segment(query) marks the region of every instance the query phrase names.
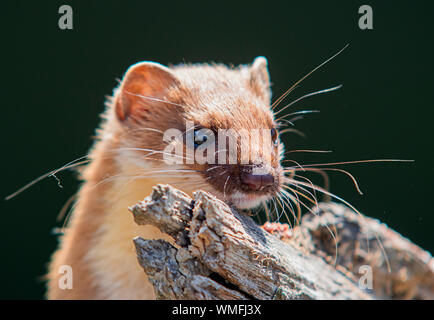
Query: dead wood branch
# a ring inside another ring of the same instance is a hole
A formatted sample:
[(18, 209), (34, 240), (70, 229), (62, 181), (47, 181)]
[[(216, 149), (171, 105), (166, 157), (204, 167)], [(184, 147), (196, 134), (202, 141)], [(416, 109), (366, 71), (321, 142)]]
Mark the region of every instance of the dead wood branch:
[[(152, 224), (174, 239), (172, 244), (162, 240), (146, 240), (139, 237), (134, 240), (139, 261), (154, 286), (157, 298), (162, 299), (319, 299), (434, 298), (433, 260), (431, 255), (376, 220), (360, 217), (345, 207), (334, 203), (321, 204), (316, 215), (306, 215), (299, 227), (295, 228), (290, 239), (283, 241), (258, 226), (250, 217), (240, 214), (221, 201), (203, 191), (194, 193), (194, 199), (168, 185), (157, 185), (149, 197), (130, 208), (138, 225)], [(373, 272), (373, 289), (362, 289), (359, 284), (361, 266), (369, 266)], [(390, 263), (391, 273), (387, 269), (387, 262), (376, 237), (380, 239)], [(337, 239), (337, 259), (335, 259), (336, 248), (334, 239)], [(332, 229), (334, 237), (330, 233)]]

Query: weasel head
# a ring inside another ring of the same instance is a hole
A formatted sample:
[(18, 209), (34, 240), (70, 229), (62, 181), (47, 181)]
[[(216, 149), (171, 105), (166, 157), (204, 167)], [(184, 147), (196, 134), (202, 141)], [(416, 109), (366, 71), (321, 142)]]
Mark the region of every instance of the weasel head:
[(280, 163), (283, 155), (283, 145), (280, 141), (276, 123), (270, 105), (271, 95), (269, 75), (265, 57), (257, 57), (252, 64), (233, 67), (215, 64), (181, 65), (169, 68), (153, 62), (141, 62), (130, 67), (124, 77), (113, 98), (110, 111), (119, 133), (119, 146), (116, 159), (124, 171), (130, 171), (140, 179), (151, 178), (159, 183), (168, 183), (188, 193), (200, 189), (207, 191), (241, 209), (253, 208), (275, 196), (283, 183), (283, 170)]

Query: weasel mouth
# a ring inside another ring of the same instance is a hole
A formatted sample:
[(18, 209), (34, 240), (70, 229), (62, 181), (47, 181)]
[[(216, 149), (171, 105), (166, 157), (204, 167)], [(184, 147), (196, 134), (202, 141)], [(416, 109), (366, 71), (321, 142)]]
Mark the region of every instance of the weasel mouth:
[(258, 206), (263, 202), (271, 198), (272, 196), (271, 194), (265, 195), (260, 195), (251, 193), (249, 194), (241, 192), (234, 192), (229, 198), (230, 202), (236, 207), (240, 209), (250, 209)]

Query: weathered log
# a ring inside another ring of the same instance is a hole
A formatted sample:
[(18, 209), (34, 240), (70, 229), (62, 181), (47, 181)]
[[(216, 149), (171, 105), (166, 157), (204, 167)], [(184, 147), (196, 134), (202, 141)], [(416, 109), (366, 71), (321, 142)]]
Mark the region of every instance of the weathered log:
[[(138, 225), (152, 224), (173, 238), (173, 244), (162, 240), (147, 240), (137, 237), (134, 241), (139, 262), (151, 281), (158, 299), (364, 299), (387, 298), (421, 298), (430, 299), (434, 297), (433, 259), (429, 254), (375, 220), (361, 217), (345, 207), (334, 203), (321, 204), (314, 215), (304, 217), (301, 224), (292, 231), (292, 238), (285, 234), (285, 242), (261, 228), (249, 217), (240, 213), (206, 192), (197, 191), (192, 198), (168, 185), (157, 185), (151, 195), (130, 208)], [(370, 266), (362, 272), (373, 271), (373, 289), (361, 282), (359, 272), (361, 266)], [(391, 268), (389, 273), (388, 262)]]
[[(349, 277), (358, 280), (361, 271), (368, 266), (372, 269), (373, 277), (372, 281), (373, 291), (377, 297), (387, 299), (434, 299), (434, 260), (429, 252), (425, 251), (384, 224), (374, 219), (362, 216), (344, 206), (333, 203), (322, 203), (313, 215), (307, 215), (303, 217), (301, 227), (294, 230), (293, 242), (299, 242), (301, 247), (308, 250), (313, 254), (323, 256), (329, 263), (333, 263)], [(330, 230), (332, 230), (336, 239), (332, 237)]]

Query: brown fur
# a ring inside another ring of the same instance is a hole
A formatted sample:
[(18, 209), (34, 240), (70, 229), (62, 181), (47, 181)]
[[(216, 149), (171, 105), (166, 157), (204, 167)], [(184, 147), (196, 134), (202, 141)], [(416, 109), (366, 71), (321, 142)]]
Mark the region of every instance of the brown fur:
[[(168, 166), (162, 161), (164, 145), (161, 132), (174, 127), (185, 132), (185, 121), (190, 120), (200, 127), (214, 129), (272, 129), (275, 124), (269, 106), (271, 94), (265, 58), (259, 58), (249, 67), (230, 68), (220, 65), (185, 65), (168, 68), (152, 63), (143, 63), (131, 67), (108, 105), (103, 126), (98, 135), (98, 139), (90, 153), (91, 162), (81, 175), (84, 183), (79, 192), (77, 202), (69, 225), (61, 239), (60, 247), (53, 256), (50, 266), (47, 298), (53, 299), (154, 299), (153, 290), (145, 274), (137, 262), (132, 240), (136, 236), (147, 238), (169, 238), (151, 226), (137, 226), (127, 208), (151, 193), (153, 185), (157, 183), (169, 183), (191, 194), (194, 190), (204, 189), (223, 199), (225, 191), (229, 194), (242, 190), (238, 176), (247, 167), (239, 165), (222, 165), (211, 171), (212, 165), (187, 164)], [(270, 162), (260, 162), (275, 176), (276, 184), (269, 189), (261, 191), (263, 195), (273, 193), (281, 183), (282, 170), (280, 166), (280, 158), (283, 151), (283, 146), (279, 143), (268, 151), (272, 153)], [(58, 289), (59, 269), (61, 265), (71, 265), (73, 272), (73, 290)], [(179, 168), (196, 171), (191, 173), (153, 173), (162, 170)], [(161, 152), (152, 154), (136, 148)], [(238, 162), (246, 155), (238, 154)], [(232, 179), (227, 179), (228, 175), (233, 175)]]

